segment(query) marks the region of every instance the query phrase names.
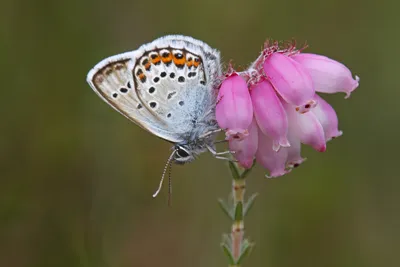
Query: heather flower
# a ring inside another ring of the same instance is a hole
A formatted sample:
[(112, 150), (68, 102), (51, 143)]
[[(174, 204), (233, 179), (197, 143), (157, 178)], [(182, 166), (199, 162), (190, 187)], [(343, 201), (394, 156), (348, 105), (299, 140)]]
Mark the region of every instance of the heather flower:
[(253, 118), (253, 109), (247, 84), (244, 78), (234, 72), (227, 77), (222, 83), (219, 90), (216, 111), (216, 118), (220, 128), (224, 129), (228, 140), (233, 138), (238, 139), (242, 139), (249, 134), (248, 130)]
[(316, 115), (312, 112), (308, 112), (304, 114), (301, 114), (295, 111), (295, 106), (285, 103), (284, 105), (289, 122), (290, 128), (291, 133), (299, 139), (301, 143), (306, 144), (312, 146), (316, 150), (323, 153), (326, 149), (326, 144), (324, 130)]
[(318, 103), (318, 104), (313, 110), (312, 108), (312, 113), (317, 117), (323, 128), (325, 136), (326, 141), (328, 141), (334, 138), (338, 137), (342, 135), (342, 130), (341, 132), (338, 128), (338, 119), (335, 110), (326, 101), (316, 94), (314, 98)]
[(301, 144), (309, 145), (319, 152), (326, 152), (326, 142), (343, 134), (338, 128), (338, 118), (334, 108), (315, 92), (329, 93), (344, 92), (348, 95), (358, 87), (359, 80), (358, 76), (353, 77), (349, 69), (341, 63), (320, 55), (302, 53), (292, 45), (282, 49), (275, 42), (272, 46), (266, 47), (259, 58), (253, 63), (249, 69), (239, 74), (235, 73), (224, 81), (219, 92), (219, 102), (217, 106), (217, 120), (221, 128), (225, 129), (228, 138), (237, 137), (241, 140), (229, 140), (230, 151), (235, 151), (235, 157), (243, 167), (250, 168), (253, 159), (269, 171), (268, 177), (276, 177), (286, 174), (306, 160), (301, 155)]
[(269, 136), (265, 135), (260, 129), (258, 137), (258, 149), (256, 155), (256, 161), (260, 164), (265, 168), (269, 170), (270, 174), (266, 177), (271, 178), (281, 176), (291, 171), (286, 169), (286, 165), (288, 154), (288, 149), (281, 149), (278, 151), (273, 150), (272, 147), (273, 140)]
[(346, 98), (350, 96), (350, 93), (358, 87), (359, 83), (359, 77), (356, 75), (354, 80), (349, 69), (341, 63), (324, 56), (314, 54), (300, 53), (292, 57), (295, 61), (299, 63), (305, 68), (312, 78), (315, 88), (317, 92), (329, 93), (346, 92)]
[(290, 143), (290, 147), (286, 148), (285, 148), (288, 152), (287, 160), (286, 163), (286, 167), (291, 169), (300, 166), (306, 159), (301, 156), (301, 143), (299, 138), (292, 132), (288, 133), (288, 138)]
[[(291, 58), (290, 57), (280, 53), (273, 53), (266, 58), (263, 64), (263, 69), (267, 77), (275, 89), (285, 101), (298, 107), (298, 111), (302, 111), (304, 114), (313, 104), (312, 99), (315, 93), (313, 81), (310, 75), (302, 65)], [(306, 105), (307, 107), (303, 109)]]
[(287, 139), (288, 126), (288, 122), (286, 113), (283, 107), (281, 102), (272, 86), (268, 81), (265, 80), (258, 83), (251, 88), (251, 96), (253, 105), (254, 113), (258, 125), (263, 134), (267, 135), (271, 138), (273, 143), (272, 147), (274, 151), (278, 151), (281, 146), (285, 147), (289, 147), (290, 145)]
[(229, 142), (229, 146), (230, 150), (235, 152), (235, 157), (238, 161), (241, 166), (245, 168), (249, 168), (252, 166), (254, 157), (256, 153), (258, 146), (258, 126), (254, 118), (248, 129), (249, 135), (241, 140), (232, 138)]

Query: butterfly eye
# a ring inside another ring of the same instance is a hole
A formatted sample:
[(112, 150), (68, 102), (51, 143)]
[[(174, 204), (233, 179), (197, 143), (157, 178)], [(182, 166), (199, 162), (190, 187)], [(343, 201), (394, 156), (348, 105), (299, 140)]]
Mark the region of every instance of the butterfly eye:
[(183, 148), (178, 148), (177, 152), (176, 152), (178, 156), (178, 157), (183, 158), (189, 157), (188, 151), (187, 153), (186, 150), (182, 149)]

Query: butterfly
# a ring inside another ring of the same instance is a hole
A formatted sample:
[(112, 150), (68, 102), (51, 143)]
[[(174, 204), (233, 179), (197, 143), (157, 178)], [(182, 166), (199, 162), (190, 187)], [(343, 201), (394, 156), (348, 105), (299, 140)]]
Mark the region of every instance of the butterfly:
[(208, 150), (218, 157), (220, 153), (215, 153), (215, 136), (219, 129), (215, 116), (218, 88), (222, 74), (219, 51), (202, 42), (191, 37), (176, 35), (169, 35), (157, 39), (150, 43), (143, 45), (136, 50), (109, 57), (98, 63), (87, 75), (87, 81), (91, 87), (107, 104), (132, 121), (149, 132), (173, 144), (173, 151), (168, 160), (180, 164), (192, 161), (200, 154)]

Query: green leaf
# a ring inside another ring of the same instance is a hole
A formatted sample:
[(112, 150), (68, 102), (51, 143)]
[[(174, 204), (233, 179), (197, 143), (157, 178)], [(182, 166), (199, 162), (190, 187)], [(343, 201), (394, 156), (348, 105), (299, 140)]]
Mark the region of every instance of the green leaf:
[(255, 165), (256, 163), (256, 161), (254, 160), (252, 165), (251, 168), (247, 169), (244, 170), (240, 176), (242, 179), (246, 178), (247, 176), (251, 171)]
[(218, 199), (218, 202), (221, 208), (224, 212), (230, 219), (234, 220), (233, 209), (229, 207), (227, 203), (222, 199)]
[(229, 168), (230, 168), (233, 179), (237, 180), (240, 179), (241, 179), (241, 175), (239, 173), (238, 166), (237, 168), (236, 164), (230, 161), (227, 163), (229, 164)]
[(223, 250), (225, 255), (228, 257), (229, 265), (234, 265), (235, 263), (235, 261), (231, 252), (231, 247), (229, 243), (227, 243), (231, 241), (229, 241), (229, 237), (226, 234), (224, 235), (223, 236), (223, 243), (222, 241), (221, 246)]
[(237, 265), (241, 265), (242, 261), (249, 255), (254, 246), (254, 243), (250, 243), (246, 238), (243, 242), (241, 249), (241, 254), (239, 258), (236, 263)]
[(243, 215), (244, 216), (246, 216), (248, 212), (251, 208), (253, 205), (255, 200), (258, 195), (258, 193), (256, 193), (252, 195), (247, 201), (244, 206)]
[(229, 249), (230, 251), (231, 249), (231, 245), (232, 241), (230, 235), (225, 233), (225, 234), (222, 235), (222, 243), (227, 245)]
[(243, 204), (242, 202), (238, 202), (236, 205), (235, 210), (235, 214), (234, 219), (235, 221), (239, 221), (243, 220)]

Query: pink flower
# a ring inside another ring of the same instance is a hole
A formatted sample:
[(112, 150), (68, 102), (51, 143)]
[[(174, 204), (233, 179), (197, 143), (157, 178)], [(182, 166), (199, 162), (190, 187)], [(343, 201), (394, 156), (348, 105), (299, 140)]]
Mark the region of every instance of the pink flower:
[(304, 144), (310, 145), (316, 150), (320, 152), (325, 152), (326, 148), (326, 144), (324, 130), (321, 124), (315, 114), (311, 112), (301, 114), (295, 111), (295, 107), (291, 104), (285, 103), (284, 106), (288, 117), (290, 130), (289, 131)]
[(253, 105), (254, 113), (256, 119), (261, 131), (266, 135), (270, 136), (272, 140), (273, 146), (273, 151), (278, 151), (281, 146), (285, 147), (289, 147), (290, 145), (287, 139), (288, 126), (288, 122), (286, 113), (283, 107), (281, 102), (272, 86), (269, 82), (264, 80), (258, 83), (251, 88), (251, 96)]
[(289, 172), (291, 170), (286, 170), (286, 163), (288, 155), (288, 150), (284, 149), (280, 149), (279, 151), (273, 151), (272, 146), (273, 140), (268, 136), (263, 134), (263, 133), (260, 129), (258, 137), (258, 149), (256, 155), (256, 161), (260, 164), (265, 168), (269, 170), (270, 174), (266, 176), (269, 178), (278, 177), (283, 175)]
[[(244, 168), (250, 168), (255, 157), (257, 162), (269, 171), (269, 177), (277, 177), (286, 174), (306, 160), (301, 155), (301, 144), (309, 145), (319, 152), (326, 152), (326, 142), (343, 134), (338, 128), (338, 118), (334, 109), (315, 92), (333, 93), (338, 92), (344, 92), (348, 95), (358, 87), (359, 77), (353, 78), (349, 69), (342, 64), (326, 57), (312, 54), (303, 54), (292, 45), (281, 48), (275, 43), (270, 47), (266, 47), (260, 57), (252, 64), (250, 68), (239, 75), (235, 73), (223, 82), (220, 89), (216, 113), (218, 124), (224, 129), (229, 140), (230, 150), (236, 152), (234, 156)], [(249, 94), (247, 83), (250, 87)]]
[(218, 99), (216, 107), (216, 118), (219, 125), (222, 129), (226, 130), (226, 135), (228, 140), (232, 138), (242, 139), (248, 135), (248, 130), (253, 118), (253, 109), (251, 100), (246, 81), (241, 76), (236, 73), (233, 73), (223, 81), (220, 87), (218, 95)]
[[(266, 58), (263, 65), (263, 70), (275, 89), (284, 100), (289, 103), (299, 107), (298, 111), (306, 112), (314, 103), (312, 100), (315, 93), (313, 81), (310, 75), (303, 66), (288, 56), (280, 53), (273, 53)], [(303, 108), (306, 104), (308, 108)]]
[(338, 128), (338, 119), (335, 110), (323, 99), (319, 96), (315, 95), (314, 99), (318, 102), (318, 104), (313, 110), (312, 108), (312, 113), (315, 114), (315, 115), (321, 124), (323, 128), (325, 136), (326, 141), (328, 141), (334, 138), (336, 138), (342, 135), (342, 130), (341, 132)]
[(249, 168), (252, 166), (253, 162), (258, 146), (258, 126), (254, 118), (248, 129), (249, 133), (248, 137), (241, 140), (233, 139), (229, 140), (229, 145), (230, 151), (235, 151), (235, 157), (238, 161), (241, 166), (245, 168)]
[(291, 147), (286, 148), (288, 152), (288, 155), (286, 163), (286, 167), (291, 169), (297, 167), (301, 164), (306, 160), (301, 155), (301, 143), (299, 137), (293, 132), (291, 132), (288, 136), (289, 141), (291, 145), (289, 146)]
[(295, 61), (301, 64), (308, 72), (311, 76), (314, 83), (315, 89), (318, 92), (329, 93), (346, 92), (346, 98), (350, 96), (350, 93), (358, 87), (359, 83), (359, 77), (356, 75), (354, 80), (349, 69), (341, 63), (324, 56), (314, 54), (300, 53), (292, 57)]

